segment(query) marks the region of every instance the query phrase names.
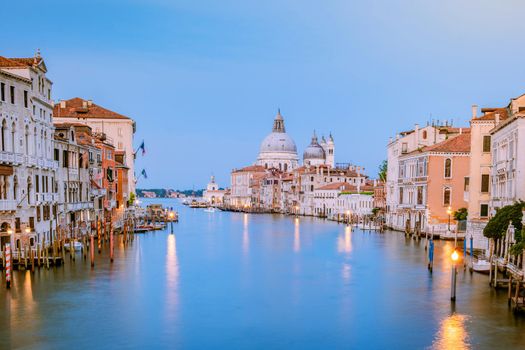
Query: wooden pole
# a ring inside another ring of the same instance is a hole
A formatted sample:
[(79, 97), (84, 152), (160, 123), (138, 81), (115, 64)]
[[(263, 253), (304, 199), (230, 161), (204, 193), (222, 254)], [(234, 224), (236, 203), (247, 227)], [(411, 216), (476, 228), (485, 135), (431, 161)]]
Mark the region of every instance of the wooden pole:
[(110, 230), (110, 234), (109, 232), (110, 238), (110, 262), (113, 262), (114, 258), (114, 240), (113, 233), (113, 229), (111, 226)]
[(5, 246), (5, 257), (6, 277), (6, 288), (9, 289), (11, 285), (11, 269), (12, 271), (11, 264), (11, 250), (10, 243), (6, 243)]
[(93, 269), (95, 265), (94, 260), (94, 235), (90, 235), (90, 254), (91, 266)]
[(101, 225), (99, 220), (97, 227), (97, 237), (98, 251), (99, 255), (101, 252)]

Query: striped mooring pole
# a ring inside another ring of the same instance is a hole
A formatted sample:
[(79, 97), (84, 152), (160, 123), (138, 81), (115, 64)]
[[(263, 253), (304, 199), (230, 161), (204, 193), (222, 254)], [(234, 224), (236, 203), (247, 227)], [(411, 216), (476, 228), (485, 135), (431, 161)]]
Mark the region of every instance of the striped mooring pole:
[(11, 284), (11, 250), (10, 243), (6, 243), (5, 248), (5, 254), (6, 254), (5, 258), (6, 278), (6, 288), (9, 289)]

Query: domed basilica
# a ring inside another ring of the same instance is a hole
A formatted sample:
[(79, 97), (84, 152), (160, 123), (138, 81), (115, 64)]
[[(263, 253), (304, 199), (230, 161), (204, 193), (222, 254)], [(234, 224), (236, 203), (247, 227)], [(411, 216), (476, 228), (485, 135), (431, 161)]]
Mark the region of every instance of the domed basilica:
[[(294, 141), (286, 132), (284, 124), (284, 120), (279, 110), (274, 120), (272, 132), (261, 143), (259, 155), (256, 164), (268, 168), (275, 168), (284, 171), (289, 171), (299, 167), (299, 159), (296, 146)], [(332, 135), (330, 135), (328, 142), (323, 138), (319, 144), (315, 131), (310, 144), (305, 150), (303, 154), (303, 164), (308, 166), (327, 165), (334, 167), (334, 151), (335, 147)]]

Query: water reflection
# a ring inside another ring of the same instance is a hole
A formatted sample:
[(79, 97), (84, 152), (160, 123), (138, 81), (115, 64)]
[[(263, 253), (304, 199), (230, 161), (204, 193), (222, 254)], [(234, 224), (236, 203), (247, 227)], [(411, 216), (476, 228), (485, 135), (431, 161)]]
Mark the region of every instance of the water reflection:
[(345, 230), (344, 235), (340, 235), (338, 238), (338, 252), (351, 253), (352, 249), (351, 232), (351, 227), (349, 226), (345, 226)]
[(249, 220), (248, 215), (246, 212), (243, 216), (243, 236), (242, 240), (243, 252), (246, 256), (249, 252)]
[(294, 252), (299, 252), (301, 248), (300, 233), (300, 223), (299, 218), (295, 218), (294, 221)]
[(450, 349), (470, 349), (469, 338), (465, 324), (468, 319), (467, 315), (455, 314), (455, 313), (441, 321), (440, 327), (433, 343), (431, 349), (441, 350)]
[(178, 304), (178, 291), (179, 269), (179, 265), (177, 256), (176, 241), (176, 236), (173, 234), (169, 234), (167, 237), (167, 245), (166, 268), (166, 314), (169, 319), (173, 319), (176, 314), (176, 308)]

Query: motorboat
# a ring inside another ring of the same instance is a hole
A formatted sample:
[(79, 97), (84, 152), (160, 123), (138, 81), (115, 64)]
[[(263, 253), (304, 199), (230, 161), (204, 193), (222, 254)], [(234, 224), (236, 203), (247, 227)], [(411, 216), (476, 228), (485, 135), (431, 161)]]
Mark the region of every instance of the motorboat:
[(472, 263), (472, 270), (476, 272), (481, 273), (488, 274), (490, 270), (490, 266), (491, 266), (490, 262), (484, 259), (478, 259), (477, 261)]
[(213, 207), (209, 207), (203, 210), (206, 212), (213, 213), (217, 211), (217, 209)]
[[(73, 241), (73, 250), (76, 251), (80, 251), (83, 249), (83, 245), (82, 243), (77, 241)], [(70, 251), (71, 249), (71, 242), (67, 243), (65, 243), (64, 246), (65, 250)]]

